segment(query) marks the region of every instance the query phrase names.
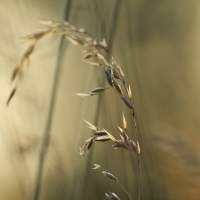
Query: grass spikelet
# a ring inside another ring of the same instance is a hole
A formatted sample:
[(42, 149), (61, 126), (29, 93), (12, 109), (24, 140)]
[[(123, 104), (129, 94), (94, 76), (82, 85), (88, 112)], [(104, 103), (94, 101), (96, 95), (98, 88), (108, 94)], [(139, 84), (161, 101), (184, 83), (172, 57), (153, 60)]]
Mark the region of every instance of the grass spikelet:
[(109, 136), (107, 135), (102, 135), (104, 136), (99, 136), (95, 137), (95, 139), (94, 140), (98, 142), (105, 142), (111, 140)]
[(128, 96), (130, 100), (132, 98), (132, 94), (131, 89), (129, 84), (128, 91)]
[(112, 174), (108, 172), (104, 171), (102, 171), (103, 174), (110, 179), (115, 180), (117, 180), (117, 178)]
[(95, 136), (100, 136), (107, 135), (107, 131), (101, 130), (97, 130), (99, 131), (96, 131), (92, 134)]
[(121, 98), (128, 108), (132, 109), (133, 107), (132, 103), (125, 97), (123, 96), (121, 96)]
[(95, 131), (99, 130), (98, 129), (96, 126), (89, 122), (85, 120), (84, 120), (89, 126), (87, 127)]
[(77, 93), (75, 94), (80, 97), (84, 97), (93, 96), (91, 94), (87, 93)]
[(106, 90), (107, 89), (109, 88), (99, 87), (94, 89), (90, 92), (93, 93), (99, 93)]
[(124, 130), (119, 127), (118, 127), (121, 133), (120, 135), (122, 139), (125, 143), (128, 147), (129, 145), (129, 139), (128, 135), (124, 132)]
[(114, 149), (120, 148), (129, 149), (125, 143), (121, 140), (117, 140), (113, 146)]
[(124, 113), (122, 113), (123, 126), (124, 130), (127, 130), (127, 124)]
[(112, 79), (111, 74), (107, 67), (104, 67), (104, 69), (107, 81), (111, 87), (112, 85), (113, 87), (113, 83)]
[(137, 148), (135, 142), (132, 140), (130, 140), (129, 143), (130, 148), (136, 153), (137, 152)]
[(113, 78), (113, 83), (116, 90), (120, 95), (123, 95), (121, 88), (119, 84), (117, 84), (117, 83)]
[(105, 193), (106, 198), (109, 200), (120, 200), (120, 199), (116, 194), (112, 192), (107, 192), (109, 193)]

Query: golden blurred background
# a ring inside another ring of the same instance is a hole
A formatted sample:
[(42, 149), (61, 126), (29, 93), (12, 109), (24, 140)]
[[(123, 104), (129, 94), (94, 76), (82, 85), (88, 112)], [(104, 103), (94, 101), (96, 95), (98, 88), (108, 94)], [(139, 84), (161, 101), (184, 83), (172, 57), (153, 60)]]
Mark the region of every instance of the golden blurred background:
[[(44, 134), (48, 132), (51, 136), (42, 173), (39, 200), (89, 200), (104, 199), (107, 191), (115, 192), (122, 200), (127, 199), (126, 194), (115, 182), (106, 178), (97, 171), (90, 169), (94, 167), (85, 159), (78, 154), (79, 148), (90, 137), (92, 132), (87, 127), (83, 119), (107, 130), (118, 138), (118, 125), (122, 127), (122, 109), (128, 121), (128, 135), (133, 138), (133, 125), (130, 112), (116, 94), (110, 90), (90, 98), (80, 98), (73, 94), (80, 92), (87, 92), (99, 86), (107, 86), (104, 74), (99, 68), (85, 63), (81, 60), (81, 48), (73, 45), (59, 35), (45, 38), (39, 42), (31, 56), (30, 67), (25, 71), (24, 78), (15, 96), (7, 108), (6, 101), (12, 88), (9, 83), (12, 70), (26, 49), (26, 45), (20, 45), (20, 38), (35, 31), (43, 25), (38, 24), (39, 19), (65, 20), (84, 28), (95, 36), (106, 39), (109, 49), (108, 58), (114, 57), (125, 73), (127, 82), (131, 85), (136, 113), (141, 151), (142, 200), (200, 200), (200, 133), (200, 106), (200, 85), (199, 72), (200, 58), (199, 54), (200, 46), (200, 2), (194, 0), (186, 1), (170, 0), (166, 1), (146, 0), (140, 1), (103, 0), (99, 1), (91, 0), (82, 1), (78, 0), (0, 0), (0, 138), (0, 200), (32, 200), (34, 191), (40, 153)], [(109, 142), (94, 145), (88, 155), (94, 163), (99, 164), (115, 175), (130, 193), (134, 200), (137, 196), (137, 189), (135, 156), (123, 149), (114, 150)]]

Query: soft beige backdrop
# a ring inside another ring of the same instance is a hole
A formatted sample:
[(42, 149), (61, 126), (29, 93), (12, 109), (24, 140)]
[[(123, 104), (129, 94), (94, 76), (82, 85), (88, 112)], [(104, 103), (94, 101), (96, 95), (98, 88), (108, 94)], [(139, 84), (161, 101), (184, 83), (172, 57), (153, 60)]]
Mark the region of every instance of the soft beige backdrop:
[[(199, 79), (200, 53), (200, 8), (199, 2), (193, 0), (189, 1), (158, 1), (152, 0), (138, 1), (126, 0), (97, 1), (91, 0), (84, 1), (78, 0), (70, 1), (60, 0), (0, 0), (0, 167), (0, 200), (30, 200), (33, 195), (39, 152), (46, 127), (49, 112), (55, 73), (60, 61), (61, 67), (51, 123), (51, 138), (47, 156), (45, 162), (40, 196), (40, 200), (83, 200), (104, 199), (104, 192), (111, 191), (115, 192), (123, 199), (128, 199), (124, 193), (117, 184), (107, 179), (96, 171), (91, 170), (92, 166), (82, 157), (78, 153), (78, 148), (91, 135), (91, 131), (87, 129), (83, 118), (106, 129), (117, 136), (118, 132), (117, 125), (122, 125), (121, 114), (124, 109), (128, 122), (129, 134), (133, 139), (131, 115), (128, 110), (117, 97), (115, 93), (107, 91), (102, 95), (89, 98), (79, 98), (73, 94), (80, 92), (87, 92), (94, 88), (105, 84), (103, 72), (99, 69), (82, 62), (81, 48), (74, 46), (66, 41), (66, 46), (64, 52), (59, 51), (60, 36), (48, 37), (38, 43), (32, 56), (29, 68), (25, 71), (24, 78), (16, 94), (7, 108), (6, 101), (12, 87), (9, 83), (12, 70), (25, 49), (25, 45), (19, 45), (20, 38), (35, 31), (43, 25), (39, 24), (38, 19), (46, 19), (63, 20), (67, 11), (71, 22), (85, 28), (94, 35), (107, 40), (110, 52), (122, 67), (131, 86), (136, 109), (141, 149), (142, 187), (142, 195), (144, 200), (198, 200), (200, 195), (200, 133), (199, 121), (200, 117), (200, 83)], [(135, 161), (134, 156), (123, 150), (113, 150), (110, 143), (94, 145), (90, 158), (107, 169), (118, 177), (134, 199), (136, 198), (136, 184)]]

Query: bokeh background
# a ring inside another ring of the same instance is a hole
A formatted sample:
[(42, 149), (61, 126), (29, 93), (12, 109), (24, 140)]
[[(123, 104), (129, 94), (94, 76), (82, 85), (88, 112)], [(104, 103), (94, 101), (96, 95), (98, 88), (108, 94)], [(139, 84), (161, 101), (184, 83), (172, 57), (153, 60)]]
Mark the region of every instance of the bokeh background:
[[(43, 169), (39, 200), (96, 200), (105, 198), (105, 192), (110, 191), (117, 193), (121, 199), (128, 199), (126, 195), (114, 181), (107, 179), (97, 171), (91, 169), (92, 165), (85, 159), (78, 154), (78, 148), (91, 136), (91, 132), (85, 125), (83, 118), (117, 136), (118, 132), (117, 125), (122, 126), (122, 109), (127, 119), (129, 136), (133, 138), (133, 124), (129, 110), (112, 90), (90, 98), (80, 98), (73, 94), (80, 92), (87, 92), (99, 86), (107, 85), (103, 73), (98, 67), (92, 66), (81, 61), (81, 48), (73, 45), (59, 35), (45, 38), (38, 43), (32, 56), (29, 68), (25, 71), (24, 78), (16, 94), (7, 108), (6, 101), (13, 87), (9, 83), (12, 70), (25, 50), (27, 45), (18, 45), (22, 37), (35, 31), (42, 26), (37, 20), (42, 19), (66, 20), (86, 29), (95, 36), (106, 39), (109, 47), (108, 59), (114, 57), (125, 73), (127, 82), (131, 85), (136, 112), (141, 152), (142, 199), (149, 200), (200, 200), (200, 122), (200, 81), (199, 77), (200, 69), (200, 2), (193, 0), (170, 0), (166, 1), (146, 0), (140, 1), (103, 0), (99, 1), (91, 0), (0, 0), (0, 180), (0, 200), (27, 200), (32, 199), (34, 191), (40, 151), (42, 146), (44, 134), (48, 132), (51, 135)], [(115, 175), (130, 193), (134, 200), (137, 196), (136, 167), (134, 155), (122, 149), (113, 150), (110, 142), (94, 144), (88, 156), (94, 163), (99, 164)]]

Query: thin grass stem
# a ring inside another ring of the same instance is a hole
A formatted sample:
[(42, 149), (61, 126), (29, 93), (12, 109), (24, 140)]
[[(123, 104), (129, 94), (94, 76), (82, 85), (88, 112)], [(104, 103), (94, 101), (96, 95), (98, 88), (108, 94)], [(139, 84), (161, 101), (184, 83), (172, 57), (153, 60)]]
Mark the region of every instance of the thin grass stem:
[[(39, 161), (37, 170), (36, 174), (36, 178), (35, 187), (33, 193), (33, 200), (38, 200), (39, 198), (41, 187), (42, 178), (43, 174), (45, 158), (48, 151), (49, 144), (51, 136), (51, 128), (54, 112), (55, 105), (57, 93), (58, 84), (59, 76), (61, 68), (61, 64), (62, 54), (65, 48), (65, 38), (66, 37), (62, 36), (59, 47), (59, 53), (60, 51), (57, 61), (57, 65), (54, 76), (53, 86), (51, 94), (51, 98), (49, 106), (49, 110), (48, 117), (46, 125), (46, 129), (43, 138), (42, 145), (39, 157)], [(69, 13), (71, 5), (71, 0), (68, 0), (68, 1), (66, 5), (65, 20), (68, 20), (69, 16)]]

